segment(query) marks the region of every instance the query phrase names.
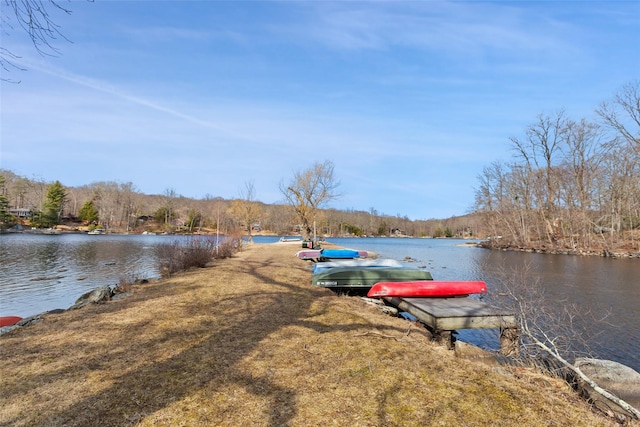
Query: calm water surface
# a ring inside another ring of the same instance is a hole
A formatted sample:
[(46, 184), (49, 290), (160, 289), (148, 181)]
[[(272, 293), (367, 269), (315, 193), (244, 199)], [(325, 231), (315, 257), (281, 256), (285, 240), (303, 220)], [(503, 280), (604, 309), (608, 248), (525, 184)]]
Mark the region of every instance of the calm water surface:
[[(640, 372), (640, 259), (619, 259), (495, 251), (473, 247), (462, 240), (440, 239), (388, 239), (368, 238), (358, 239), (342, 238), (327, 240), (342, 246), (373, 251), (382, 257), (403, 260), (406, 256), (417, 260), (410, 265), (427, 268), (436, 280), (483, 280), (487, 282), (488, 292), (480, 298), (494, 304), (505, 304), (505, 283), (511, 280), (532, 291), (536, 300), (534, 311), (545, 314), (541, 319), (546, 330), (571, 338), (571, 342), (561, 344), (571, 351), (567, 356), (586, 355), (620, 362)], [(459, 339), (485, 347), (497, 349), (499, 345), (497, 330), (459, 330)], [(571, 327), (566, 324), (568, 314), (573, 315)]]
[(81, 294), (100, 286), (117, 284), (121, 278), (155, 278), (160, 276), (156, 264), (155, 247), (160, 243), (172, 241), (172, 236), (93, 235), (73, 234), (50, 235), (30, 234), (0, 234), (0, 315), (16, 315), (25, 317), (37, 314), (53, 309), (70, 307)]
[[(448, 239), (337, 238), (328, 240), (341, 246), (372, 251), (382, 257), (403, 260), (406, 256), (416, 260), (409, 265), (427, 268), (436, 280), (483, 280), (487, 282), (489, 292), (481, 298), (492, 303), (503, 303), (505, 277), (526, 277), (517, 281), (541, 292), (539, 311), (551, 314), (547, 317), (554, 327), (561, 326), (559, 334), (567, 335), (568, 328), (558, 324), (566, 312), (576, 310), (583, 315), (576, 319), (568, 334), (576, 337), (571, 349), (580, 353), (588, 352), (593, 356), (617, 361), (640, 371), (640, 320), (637, 315), (640, 304), (640, 260), (534, 254), (485, 250), (467, 245), (465, 241)], [(0, 234), (0, 315), (17, 315), (25, 317), (57, 308), (69, 308), (80, 295), (101, 285), (116, 285), (122, 277), (145, 278), (159, 278), (155, 250), (157, 244), (174, 242), (177, 236), (101, 235), (64, 234), (55, 236), (20, 234)], [(497, 330), (468, 331), (459, 332), (459, 339), (490, 348), (498, 348)], [(256, 243), (274, 243), (278, 238), (257, 236)], [(582, 340), (588, 344), (588, 349), (581, 345)], [(292, 246), (292, 254), (299, 249)]]

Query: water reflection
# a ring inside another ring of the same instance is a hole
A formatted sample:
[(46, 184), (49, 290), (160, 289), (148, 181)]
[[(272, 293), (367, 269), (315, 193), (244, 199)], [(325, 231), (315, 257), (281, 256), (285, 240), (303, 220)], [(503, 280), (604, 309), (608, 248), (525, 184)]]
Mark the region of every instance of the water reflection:
[(81, 267), (89, 267), (95, 265), (97, 257), (98, 249), (95, 241), (91, 242), (82, 242), (72, 247), (70, 255), (73, 260), (75, 260), (76, 264)]
[(52, 236), (21, 234), (12, 234), (0, 236), (0, 250), (2, 254), (2, 263), (0, 263), (0, 315), (18, 315), (24, 317), (56, 308), (66, 308), (72, 305), (80, 295), (99, 286), (116, 284), (124, 276), (130, 277), (153, 278), (159, 276), (156, 265), (154, 254), (144, 248), (168, 241), (171, 236), (108, 236), (62, 235)]
[(48, 242), (44, 245), (35, 246), (35, 253), (34, 255), (35, 259), (39, 264), (39, 268), (43, 270), (48, 270), (55, 269), (57, 265), (57, 261), (60, 248), (59, 242)]

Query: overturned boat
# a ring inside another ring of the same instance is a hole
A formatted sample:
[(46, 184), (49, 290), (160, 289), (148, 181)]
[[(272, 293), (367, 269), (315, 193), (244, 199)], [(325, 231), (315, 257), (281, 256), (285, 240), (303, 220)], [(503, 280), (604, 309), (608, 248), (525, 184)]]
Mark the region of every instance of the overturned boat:
[(312, 276), (312, 285), (317, 286), (345, 290), (354, 290), (367, 291), (375, 284), (379, 282), (412, 281), (425, 280), (434, 280), (428, 271), (416, 268), (402, 267), (350, 267), (336, 267), (324, 270), (317, 273)]
[(446, 281), (424, 280), (416, 281), (393, 281), (379, 282), (373, 285), (366, 296), (374, 298), (377, 297), (425, 298), (426, 297), (456, 297), (467, 296), (471, 294), (479, 294), (487, 292), (486, 282), (482, 281)]
[(340, 260), (315, 263), (312, 270), (314, 274), (331, 268), (342, 267), (402, 267), (405, 265), (399, 261), (392, 259), (348, 259), (346, 260)]
[(296, 256), (301, 259), (305, 260), (324, 261), (334, 259), (348, 259), (365, 258), (369, 255), (366, 251), (362, 251), (350, 249), (307, 249), (296, 252)]

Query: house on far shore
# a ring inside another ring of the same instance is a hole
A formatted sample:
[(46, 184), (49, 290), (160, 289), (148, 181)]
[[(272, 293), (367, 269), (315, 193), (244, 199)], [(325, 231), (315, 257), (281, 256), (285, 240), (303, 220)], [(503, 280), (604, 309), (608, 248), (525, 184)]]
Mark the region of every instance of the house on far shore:
[(21, 219), (29, 219), (31, 216), (31, 210), (26, 208), (19, 208), (17, 209), (8, 209), (8, 213), (17, 217)]

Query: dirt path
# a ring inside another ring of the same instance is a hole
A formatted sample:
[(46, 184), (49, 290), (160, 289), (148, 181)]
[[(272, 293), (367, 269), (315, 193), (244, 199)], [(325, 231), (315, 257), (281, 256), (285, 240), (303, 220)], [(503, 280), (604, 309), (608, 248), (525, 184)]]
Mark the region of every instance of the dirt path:
[(404, 320), (385, 316), (356, 298), (344, 297), (310, 285), (310, 265), (295, 258), (296, 245), (255, 245), (231, 259), (220, 261), (210, 268), (192, 271), (163, 281), (137, 287), (132, 297), (47, 317), (44, 322), (0, 336), (0, 426), (56, 426), (201, 425), (256, 426), (461, 425), (532, 425), (609, 425), (608, 421), (592, 413), (565, 384), (525, 371), (496, 373), (486, 366), (456, 359), (452, 353), (431, 343), (421, 327)]

